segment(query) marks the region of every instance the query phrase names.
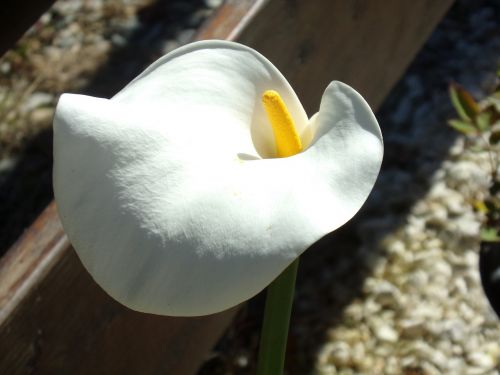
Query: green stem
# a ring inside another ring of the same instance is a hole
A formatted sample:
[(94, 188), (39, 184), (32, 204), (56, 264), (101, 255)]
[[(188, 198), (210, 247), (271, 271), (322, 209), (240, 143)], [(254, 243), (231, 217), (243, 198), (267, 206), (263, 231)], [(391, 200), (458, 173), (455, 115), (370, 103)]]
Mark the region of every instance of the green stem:
[(299, 262), (298, 258), (289, 266), (268, 286), (267, 291), (266, 303), (260, 343), (257, 371), (257, 375), (276, 375), (283, 374), (287, 339), (295, 286), (295, 281)]

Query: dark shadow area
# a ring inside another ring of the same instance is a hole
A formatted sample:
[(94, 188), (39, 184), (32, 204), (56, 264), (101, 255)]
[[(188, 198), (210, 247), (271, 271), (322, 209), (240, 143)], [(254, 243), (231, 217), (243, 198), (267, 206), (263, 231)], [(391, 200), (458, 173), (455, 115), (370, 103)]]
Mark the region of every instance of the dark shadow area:
[[(144, 68), (163, 54), (165, 49), (165, 40), (175, 40), (178, 45), (187, 43), (194, 34), (189, 32), (200, 26), (204, 19), (199, 10), (207, 7), (203, 0), (180, 1), (176, 0), (159, 0), (139, 10), (138, 18), (139, 26), (127, 35), (121, 35), (123, 39), (116, 43), (107, 60), (95, 73), (86, 86), (81, 89), (78, 93), (102, 97), (111, 97), (141, 72)], [(12, 170), (0, 176), (0, 256), (4, 254), (48, 204), (53, 199), (52, 182), (52, 130), (45, 130), (29, 140)]]
[(0, 256), (2, 256), (36, 218), (52, 199), (53, 195), (52, 186), (52, 132), (43, 132), (34, 137), (26, 146), (21, 157), (14, 168), (0, 178)]
[(165, 40), (177, 39), (180, 45), (189, 42), (194, 35), (189, 33), (179, 36), (180, 31), (187, 28), (193, 31), (200, 26), (203, 19), (193, 19), (192, 15), (197, 10), (204, 7), (204, 0), (177, 1), (173, 0), (158, 0), (151, 5), (141, 9), (138, 15), (140, 26), (136, 31), (126, 37), (123, 47), (114, 49), (105, 64), (97, 71), (89, 85), (83, 89), (80, 93), (100, 97), (110, 97), (114, 95), (147, 67), (151, 63), (163, 55)]
[(17, 0), (11, 1), (7, 0), (2, 3), (2, 12), (0, 12), (0, 25), (2, 25), (2, 33), (0, 33), (0, 57), (6, 52), (13, 43), (21, 37), (26, 30), (28, 28), (38, 19), (40, 14), (48, 9), (53, 4), (54, 0), (25, 0), (21, 1)]
[[(487, 35), (478, 35), (475, 27), (484, 12), (494, 12), (494, 19), (500, 19), (500, 7), (495, 1), (457, 1), (447, 14), (377, 113), (384, 137), (385, 155), (382, 170), (375, 187), (367, 202), (354, 219), (340, 229), (322, 239), (305, 252), (301, 259), (287, 352), (287, 374), (300, 374), (313, 373), (315, 357), (322, 345), (327, 341), (328, 329), (334, 327), (341, 321), (344, 308), (361, 296), (364, 280), (371, 275), (374, 264), (386, 255), (378, 244), (380, 240), (403, 225), (410, 208), (429, 191), (432, 176), (444, 160), (456, 138), (456, 133), (446, 125), (447, 119), (455, 116), (446, 92), (451, 81), (461, 82), (474, 93), (486, 89), (480, 86), (485, 78), (476, 66), (481, 66), (481, 71), (496, 72), (498, 51), (488, 50), (485, 44), (489, 38), (500, 37), (498, 28)], [(254, 374), (264, 303), (263, 292), (241, 311), (234, 325), (220, 342), (215, 354), (199, 372), (204, 375), (221, 374)], [(467, 50), (467, 43), (475, 47)]]
[(500, 265), (500, 243), (496, 242), (481, 242), (481, 248), (479, 266), (481, 274), (481, 279), (484, 290), (494, 311), (500, 319)]

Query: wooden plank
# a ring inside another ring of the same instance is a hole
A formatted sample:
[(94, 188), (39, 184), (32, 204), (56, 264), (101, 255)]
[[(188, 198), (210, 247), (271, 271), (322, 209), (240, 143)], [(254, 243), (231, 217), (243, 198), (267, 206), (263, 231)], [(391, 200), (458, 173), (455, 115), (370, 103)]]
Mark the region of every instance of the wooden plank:
[(349, 84), (362, 94), (374, 109), (378, 107), (414, 57), (451, 4), (452, 0), (439, 1), (427, 0), (412, 1), (390, 0), (370, 0), (358, 1), (324, 0), (296, 1), (280, 0), (270, 2), (264, 11), (256, 13), (247, 21), (252, 25), (260, 26), (244, 27), (240, 25), (238, 36), (233, 35), (239, 42), (253, 47), (271, 60), (287, 78), (298, 94), (307, 112), (311, 115), (318, 110), (320, 99), (327, 84), (333, 80), (339, 80)]
[[(68, 242), (58, 219), (55, 204), (51, 203), (30, 228), (2, 260), (0, 267), (1, 294), (0, 299), (0, 374), (48, 373), (80, 374), (97, 373), (154, 373), (161, 371), (165, 373), (184, 374), (194, 373), (207, 352), (231, 321), (236, 309), (220, 314), (198, 318), (172, 318), (134, 312), (117, 303), (101, 290), (82, 267), (75, 253)], [(178, 360), (187, 356), (195, 360)]]
[(0, 279), (1, 283), (0, 296), (0, 326), (2, 326), (16, 308), (19, 302), (27, 296), (40, 279), (44, 278), (51, 268), (59, 261), (61, 256), (70, 245), (64, 233), (60, 221), (55, 219), (57, 215), (55, 203), (52, 202), (25, 233), (22, 237), (5, 255), (0, 261)]
[(3, 0), (1, 5), (0, 18), (0, 57), (27, 31), (54, 2), (56, 0)]
[[(52, 203), (8, 253), (0, 265), (0, 373), (16, 374), (35, 373), (159, 373), (184, 374), (194, 373), (206, 353), (230, 322), (236, 310), (201, 318), (167, 318), (133, 312), (113, 301), (95, 284), (81, 265), (63, 233), (54, 207)], [(367, 97), (373, 107), (377, 107), (397, 80), (451, 3), (451, 0), (436, 2), (429, 0), (418, 1), (380, 0), (348, 2), (340, 0), (287, 1), (283, 0), (257, 1), (235, 1), (227, 2), (210, 22), (200, 31), (199, 38), (227, 38), (240, 41), (259, 50), (278, 66), (289, 79), (311, 115), (317, 109), (321, 95), (328, 82), (337, 79), (350, 83)]]
[[(83, 268), (65, 236), (53, 201), (33, 224), (0, 261), (0, 358), (0, 374), (49, 374), (152, 373), (194, 374), (207, 353), (229, 324), (237, 309), (202, 318), (172, 318), (134, 312), (122, 306), (106, 295)], [(245, 0), (234, 5), (230, 2), (222, 7), (221, 11), (232, 16), (225, 20), (218, 14), (205, 30), (208, 36), (213, 29), (221, 39), (230, 34), (241, 18), (255, 5), (255, 1)]]
[(226, 0), (225, 4), (217, 12), (211, 19), (210, 21), (201, 27), (197, 34), (197, 40), (215, 39), (235, 40), (241, 31), (244, 29), (257, 13), (261, 12), (266, 2), (265, 0)]
[[(186, 319), (170, 318), (138, 313), (125, 308), (110, 298), (93, 282), (88, 273), (82, 270), (80, 262), (73, 251), (66, 247), (64, 251), (59, 251), (39, 285), (32, 285), (31, 293), (18, 309), (5, 320), (3, 326), (9, 328), (0, 330), (1, 373), (11, 374), (36, 373), (64, 373), (73, 374), (104, 373), (142, 373), (146, 374), (159, 372), (181, 374), (195, 373), (200, 361), (226, 327), (234, 311), (207, 317)], [(33, 247), (33, 241), (44, 241), (47, 237), (42, 231), (20, 241), (16, 248), (22, 251)], [(53, 212), (52, 204), (34, 224), (43, 225)], [(188, 354), (193, 360), (184, 360)], [(55, 237), (59, 237), (63, 232), (59, 232)]]

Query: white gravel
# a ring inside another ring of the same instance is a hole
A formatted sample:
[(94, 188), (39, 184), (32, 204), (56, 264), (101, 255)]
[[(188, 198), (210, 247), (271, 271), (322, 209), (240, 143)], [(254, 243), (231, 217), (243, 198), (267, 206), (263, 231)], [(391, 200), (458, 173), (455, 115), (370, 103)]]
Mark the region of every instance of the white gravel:
[[(479, 194), (487, 189), (489, 167), (485, 153), (472, 153), (463, 151), (463, 139), (458, 139), (454, 146), (457, 157), (446, 161), (434, 174), (430, 191), (414, 205), (403, 226), (383, 239), (378, 248), (366, 250), (383, 252), (385, 256), (378, 261), (371, 276), (365, 280), (362, 299), (356, 301), (346, 308), (343, 318), (344, 323), (328, 330), (330, 341), (321, 348), (317, 361), (317, 374), (398, 374), (415, 372), (425, 374), (497, 374), (500, 362), (500, 323), (490, 308), (483, 294), (478, 273), (478, 237), (481, 215), (473, 210), (467, 200), (472, 192)], [(468, 176), (464, 183), (464, 175)]]
[[(385, 203), (376, 197), (368, 203), (370, 212), (360, 224), (359, 233), (365, 255), (376, 254), (372, 273), (364, 280), (361, 296), (349, 304), (342, 313), (341, 322), (328, 328), (328, 339), (317, 351), (315, 374), (500, 374), (500, 322), (491, 309), (482, 290), (478, 268), (479, 232), (483, 216), (472, 208), (472, 201), (483, 198), (488, 189), (491, 166), (487, 152), (470, 151), (463, 136), (453, 139), (453, 132), (447, 129), (446, 120), (451, 114), (446, 91), (438, 85), (454, 80), (461, 82), (479, 98), (485, 97), (493, 82), (495, 63), (500, 58), (500, 25), (494, 22), (495, 14), (489, 7), (478, 11), (463, 24), (447, 20), (448, 35), (435, 35), (429, 44), (437, 49), (458, 27), (470, 28), (472, 35), (459, 34), (456, 50), (436, 53), (433, 58), (450, 58), (440, 64), (427, 83), (425, 74), (406, 75), (402, 86), (405, 94), (391, 114), (385, 113), (392, 121), (386, 147), (390, 159), (374, 192), (379, 197), (387, 197)], [(413, 202), (409, 212), (399, 213), (394, 207), (402, 201)], [(388, 233), (383, 232), (383, 221), (394, 222), (399, 220), (402, 224)], [(442, 162), (436, 166), (435, 158), (443, 149), (448, 150)], [(391, 153), (391, 147), (398, 147), (400, 151)], [(460, 59), (453, 57), (453, 53), (462, 55)], [(385, 234), (381, 237), (376, 235), (377, 231)], [(398, 166), (397, 158), (403, 159)]]

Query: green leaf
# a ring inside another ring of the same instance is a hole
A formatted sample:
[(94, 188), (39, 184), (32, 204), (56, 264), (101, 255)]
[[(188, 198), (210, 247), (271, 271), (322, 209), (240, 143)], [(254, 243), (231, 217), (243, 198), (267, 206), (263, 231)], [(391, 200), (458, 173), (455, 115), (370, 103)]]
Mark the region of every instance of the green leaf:
[(495, 145), (499, 143), (500, 141), (500, 130), (496, 130), (492, 132), (489, 139), (489, 143), (492, 145)]
[(500, 242), (500, 236), (497, 229), (495, 228), (488, 227), (486, 228), (481, 228), (481, 232), (480, 236), (482, 241), (491, 242)]
[(457, 113), (462, 120), (470, 120), (474, 119), (479, 112), (479, 107), (477, 103), (469, 93), (462, 87), (457, 84), (453, 83), (449, 87), (449, 92), (451, 101)]
[(467, 146), (469, 151), (473, 152), (474, 153), (481, 153), (485, 151), (485, 147), (480, 145), (473, 145), (471, 146)]
[(482, 112), (477, 115), (475, 119), (475, 123), (480, 132), (482, 133), (490, 129), (490, 128), (492, 124), (491, 120), (492, 118), (492, 114), (488, 112)]
[(453, 128), (459, 132), (466, 135), (477, 134), (477, 130), (470, 122), (459, 120), (449, 120), (448, 124)]

